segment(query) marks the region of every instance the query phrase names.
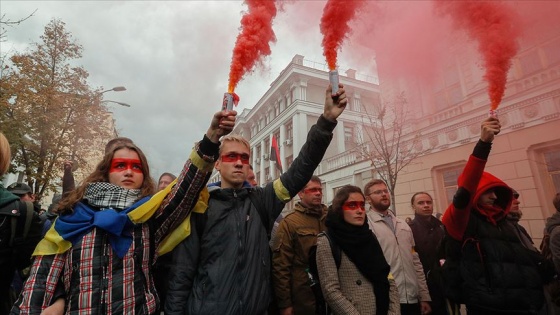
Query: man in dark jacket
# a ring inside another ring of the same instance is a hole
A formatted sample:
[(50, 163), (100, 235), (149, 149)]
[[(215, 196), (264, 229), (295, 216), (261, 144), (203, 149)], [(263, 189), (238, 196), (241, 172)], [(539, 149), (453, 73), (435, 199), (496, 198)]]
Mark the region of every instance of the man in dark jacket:
[(533, 251), (538, 252), (531, 237), (527, 231), (519, 222), (523, 214), (519, 206), (521, 202), (519, 200), (520, 194), (516, 190), (512, 188), (513, 196), (512, 206), (506, 218), (508, 222), (520, 240), (523, 246)]
[(490, 117), (482, 122), (481, 137), (458, 180), (458, 189), (451, 204), (445, 212), (442, 220), (452, 240), (446, 243), (446, 260), (443, 266), (443, 272), (445, 277), (446, 293), (450, 294), (455, 301), (465, 303), (469, 314), (536, 314), (544, 309), (543, 282), (539, 266), (542, 262), (540, 255), (524, 247), (515, 233), (505, 220), (510, 210), (513, 197), (512, 189), (499, 179), (483, 171), (495, 136), (501, 128), (498, 118)]
[(431, 303), (432, 315), (445, 315), (445, 300), (443, 294), (442, 289), (438, 284), (430, 275), (431, 270), (436, 264), (440, 258), (438, 250), (445, 234), (444, 227), (440, 220), (433, 216), (433, 200), (430, 194), (426, 192), (418, 192), (413, 195), (411, 199), (411, 206), (415, 213), (414, 218), (409, 225), (413, 234), (415, 245), (415, 249), (419, 256), (425, 274), (430, 296), (432, 300)]
[[(15, 301), (16, 296), (10, 295), (10, 287), (16, 270), (20, 270), (28, 267), (31, 263), (31, 255), (36, 245), (41, 240), (41, 227), (42, 225), (37, 213), (32, 208), (32, 204), (28, 202), (19, 200), (20, 198), (3, 187), (0, 180), (0, 314), (7, 314)], [(10, 165), (11, 157), (11, 151), (8, 141), (4, 135), (0, 131), (0, 178), (7, 172)]]
[(165, 310), (165, 314), (246, 314), (257, 315), (265, 313), (272, 296), (270, 281), (271, 264), (268, 232), (286, 203), (306, 185), (323, 156), (331, 140), (338, 116), (342, 113), (347, 103), (347, 99), (343, 87), (339, 85), (340, 89), (333, 98), (331, 94), (332, 88), (327, 89), (323, 115), (318, 120), (317, 124), (310, 129), (306, 142), (288, 170), (279, 178), (263, 187), (252, 187), (246, 183), (251, 152), (249, 143), (240, 136), (231, 136), (223, 139), (216, 167), (221, 176), (221, 184), (209, 188), (210, 196), (205, 214), (191, 216), (191, 233), (174, 251), (174, 266), (171, 270)]

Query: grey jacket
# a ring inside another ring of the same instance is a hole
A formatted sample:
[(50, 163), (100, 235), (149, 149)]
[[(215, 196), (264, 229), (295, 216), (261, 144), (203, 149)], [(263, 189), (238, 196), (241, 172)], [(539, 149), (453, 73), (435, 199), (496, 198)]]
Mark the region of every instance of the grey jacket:
[(552, 257), (557, 273), (560, 274), (560, 227), (559, 229), (560, 223), (560, 212), (555, 212), (552, 216), (547, 219), (546, 224), (545, 230), (550, 236), (550, 248), (552, 255)]
[[(204, 225), (198, 223), (198, 227), (204, 226), (204, 232), (197, 231), (197, 222), (202, 216), (192, 215), (191, 220), (191, 235), (175, 248), (165, 309), (165, 314), (214, 314), (218, 315), (233, 314), (247, 314), (256, 315), (266, 313), (272, 294), (270, 280), (271, 263), (267, 232), (271, 227), (286, 203), (306, 185), (323, 156), (332, 138), (332, 131), (336, 125), (321, 116), (316, 124), (310, 130), (305, 144), (289, 169), (278, 179), (264, 187), (230, 189), (212, 188)], [(268, 227), (263, 226), (259, 213), (267, 214)], [(256, 211), (259, 206), (262, 211)], [(250, 194), (255, 194), (251, 199)]]

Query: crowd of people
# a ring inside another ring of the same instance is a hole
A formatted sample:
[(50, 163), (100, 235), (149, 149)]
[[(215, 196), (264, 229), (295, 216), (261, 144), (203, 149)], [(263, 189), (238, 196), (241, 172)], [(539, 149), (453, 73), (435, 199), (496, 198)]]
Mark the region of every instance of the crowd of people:
[[(339, 117), (348, 105), (344, 85), (333, 96), (331, 86), (326, 89), (323, 113), (309, 131), (306, 141), (291, 165), (277, 180), (259, 186), (252, 171), (249, 141), (232, 133), (237, 112), (224, 110), (215, 114), (205, 135), (195, 146), (178, 177), (164, 172), (156, 183), (152, 178), (145, 154), (129, 138), (117, 138), (106, 144), (104, 157), (92, 173), (75, 186), (71, 160), (64, 163), (63, 190), (46, 213), (37, 207), (31, 187), (23, 183), (15, 183), (5, 188), (0, 185), (0, 255), (2, 272), (0, 278), (0, 314), (271, 314), (295, 315), (304, 314), (435, 314), (459, 314), (460, 305), (465, 305), (468, 314), (559, 314), (560, 292), (557, 276), (560, 269), (560, 193), (552, 201), (558, 212), (546, 221), (546, 255), (537, 249), (529, 234), (519, 223), (521, 216), (519, 193), (498, 178), (484, 171), (494, 138), (501, 128), (498, 118), (490, 117), (482, 121), (480, 138), (458, 180), (458, 190), (442, 218), (434, 216), (433, 197), (427, 192), (416, 192), (410, 197), (415, 219), (403, 220), (393, 214), (389, 189), (384, 181), (374, 178), (362, 188), (352, 185), (339, 187), (329, 207), (324, 203), (321, 179), (313, 174), (330, 144)], [(10, 163), (10, 145), (0, 132), (0, 176), (6, 173)], [(280, 214), (286, 204), (297, 195), (299, 199), (292, 212), (283, 218)], [(221, 181), (206, 185), (214, 168), (219, 173)]]

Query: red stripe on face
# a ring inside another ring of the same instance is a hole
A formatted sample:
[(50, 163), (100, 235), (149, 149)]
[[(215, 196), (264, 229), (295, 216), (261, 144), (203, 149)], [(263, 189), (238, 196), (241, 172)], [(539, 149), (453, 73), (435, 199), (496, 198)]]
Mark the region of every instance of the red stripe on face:
[(143, 174), (142, 164), (140, 160), (136, 159), (118, 158), (113, 158), (111, 162), (111, 166), (109, 170), (110, 173), (119, 172), (121, 172), (129, 169), (134, 172)]
[(360, 209), (365, 210), (365, 202), (361, 201), (348, 201), (344, 203), (342, 207), (342, 210), (345, 210), (350, 211)]

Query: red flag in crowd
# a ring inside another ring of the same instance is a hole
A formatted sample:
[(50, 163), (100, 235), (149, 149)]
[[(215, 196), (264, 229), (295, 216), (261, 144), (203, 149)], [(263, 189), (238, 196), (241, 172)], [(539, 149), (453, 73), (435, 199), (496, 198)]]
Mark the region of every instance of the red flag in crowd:
[(271, 144), (270, 160), (274, 162), (275, 162), (276, 167), (282, 174), (282, 166), (280, 158), (279, 149), (277, 141), (275, 136), (273, 134)]

